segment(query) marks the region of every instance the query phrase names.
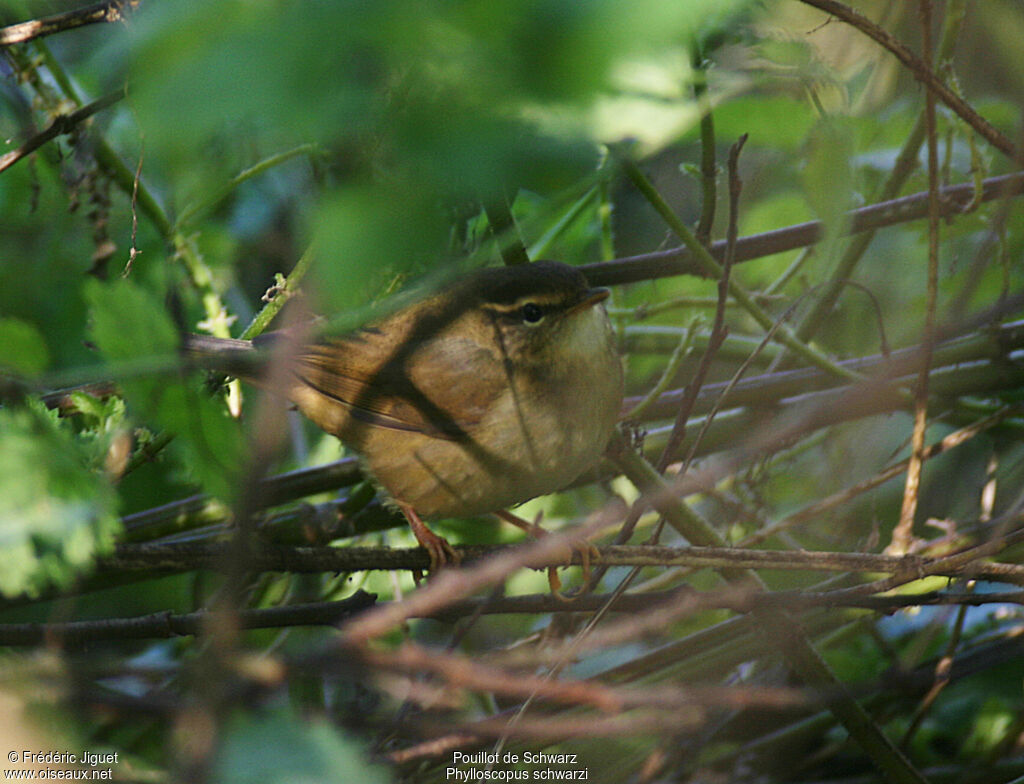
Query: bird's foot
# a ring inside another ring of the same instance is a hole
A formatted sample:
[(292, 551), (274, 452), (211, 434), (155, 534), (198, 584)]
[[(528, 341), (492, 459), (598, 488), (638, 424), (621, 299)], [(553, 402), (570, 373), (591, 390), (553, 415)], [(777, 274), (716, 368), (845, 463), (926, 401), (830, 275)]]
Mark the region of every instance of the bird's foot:
[[(568, 552), (566, 560), (566, 566), (572, 565), (575, 553), (579, 554), (582, 568), (583, 586), (589, 585), (591, 573), (591, 562), (600, 560), (600, 553), (596, 547), (586, 539), (581, 537), (568, 545)], [(522, 529), (536, 540), (550, 533), (539, 525), (543, 517), (543, 512), (538, 512), (532, 523), (508, 511), (500, 511), (495, 513), (497, 517)], [(549, 586), (553, 595), (562, 600), (568, 602), (574, 601), (579, 595), (570, 596), (562, 593), (562, 583), (557, 572), (558, 567), (549, 567), (547, 571)]]
[[(429, 572), (434, 573), (449, 563), (458, 566), (461, 562), (461, 556), (446, 539), (431, 531), (411, 506), (403, 503), (399, 503), (400, 508), (408, 521), (415, 536), (420, 545), (427, 551), (430, 561)], [(414, 573), (417, 583), (422, 576), (418, 570)]]

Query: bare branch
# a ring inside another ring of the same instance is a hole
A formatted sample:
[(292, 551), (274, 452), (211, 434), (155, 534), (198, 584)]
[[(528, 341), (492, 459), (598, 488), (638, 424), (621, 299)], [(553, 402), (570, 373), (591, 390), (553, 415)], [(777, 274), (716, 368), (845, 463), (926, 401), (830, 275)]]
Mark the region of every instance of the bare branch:
[[(602, 564), (617, 566), (679, 566), (720, 569), (774, 569), (847, 572), (881, 572), (899, 576), (936, 574), (953, 577), (968, 573), (981, 579), (992, 579), (1024, 585), (1024, 566), (1019, 565), (932, 558), (910, 555), (899, 556), (852, 552), (755, 550), (729, 547), (686, 547), (614, 545), (597, 548)], [(421, 548), (355, 547), (291, 547), (265, 546), (253, 549), (249, 566), (254, 570), (307, 573), (405, 569), (422, 570), (429, 566), (428, 554)], [(125, 570), (187, 570), (216, 568), (226, 554), (224, 544), (124, 545), (117, 547), (114, 555), (101, 560), (98, 568)], [(573, 533), (548, 536), (543, 541), (553, 540), (553, 546), (540, 547), (541, 542), (522, 545), (457, 546), (464, 563), (476, 563), (476, 569), (493, 570), (495, 557), (509, 560), (507, 573), (520, 568), (542, 569), (553, 565), (581, 563), (579, 551), (569, 561), (565, 545), (573, 540)], [(473, 576), (453, 569), (437, 576), (461, 584)], [(414, 614), (424, 613), (423, 608), (416, 608)]]
[(91, 24), (121, 21), (125, 18), (125, 8), (135, 9), (141, 0), (109, 0), (78, 9), (42, 18), (19, 23), (0, 28), (0, 46), (26, 42), (41, 37)]
[(67, 134), (74, 130), (76, 126), (98, 112), (103, 110), (123, 99), (126, 93), (123, 88), (112, 92), (78, 109), (70, 114), (57, 116), (46, 129), (26, 141), (17, 149), (0, 156), (0, 172), (4, 171), (42, 146), (49, 141), (61, 135)]
[[(616, 285), (679, 275), (708, 277), (707, 273), (685, 246), (580, 266), (592, 285)], [(846, 233), (852, 235), (927, 217), (929, 195), (926, 191), (849, 211), (840, 223), (846, 226)], [(738, 239), (736, 243), (736, 263), (748, 261), (777, 253), (813, 245), (823, 237), (823, 225), (819, 220), (803, 223)], [(959, 214), (976, 198), (973, 184), (963, 184), (940, 189), (939, 217), (951, 217)], [(1014, 173), (984, 180), (980, 201), (1019, 196), (1024, 190), (1024, 173)], [(713, 257), (720, 260), (725, 256), (726, 240), (714, 242), (710, 249)]]
[[(166, 612), (131, 618), (44, 624), (33, 623), (0, 625), (0, 645), (38, 645), (49, 643), (72, 647), (99, 640), (122, 639), (149, 639), (199, 635), (211, 616), (209, 610), (184, 614)], [(339, 601), (255, 609), (242, 609), (237, 611), (238, 629), (279, 628), (306, 625), (331, 625), (339, 623), (373, 605), (376, 597), (361, 590), (346, 599)]]
[[(922, 365), (914, 390), (914, 419), (910, 460), (908, 466), (899, 520), (893, 531), (888, 551), (896, 555), (910, 550), (913, 538), (913, 527), (917, 509), (923, 469), (926, 431), (928, 420), (929, 390), (929, 369), (931, 364), (935, 338), (935, 326), (938, 289), (939, 213), (938, 189), (939, 185), (938, 150), (936, 130), (935, 97), (933, 91), (925, 91), (925, 124), (927, 143), (928, 215), (927, 297), (923, 338)], [(924, 67), (931, 72), (931, 0), (919, 0), (919, 13), (923, 37)]]

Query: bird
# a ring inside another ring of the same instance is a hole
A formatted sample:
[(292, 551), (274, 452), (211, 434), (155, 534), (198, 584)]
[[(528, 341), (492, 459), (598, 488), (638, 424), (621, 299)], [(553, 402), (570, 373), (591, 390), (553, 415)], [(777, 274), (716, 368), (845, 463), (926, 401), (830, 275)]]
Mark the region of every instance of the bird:
[[(441, 290), (347, 335), (289, 346), (289, 368), (282, 392), (308, 418), (357, 453), (368, 476), (403, 513), (420, 545), (428, 552), (432, 571), (460, 558), (450, 544), (428, 527), (424, 520), (495, 513), (510, 520), (509, 507), (564, 488), (600, 459), (618, 422), (623, 396), (623, 372), (615, 335), (603, 304), (609, 290), (591, 287), (579, 269), (560, 262), (540, 261), (527, 264), (476, 270)], [(250, 356), (283, 336), (269, 333), (254, 342), (195, 335), (186, 340), (185, 353), (211, 366), (259, 383)]]

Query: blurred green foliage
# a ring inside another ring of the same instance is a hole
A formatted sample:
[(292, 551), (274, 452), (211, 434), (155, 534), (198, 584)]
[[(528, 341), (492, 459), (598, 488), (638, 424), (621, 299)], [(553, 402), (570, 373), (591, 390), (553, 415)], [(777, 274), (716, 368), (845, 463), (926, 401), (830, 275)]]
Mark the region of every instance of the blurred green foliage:
[(254, 715), (240, 715), (230, 724), (214, 770), (215, 779), (226, 784), (255, 784), (263, 782), (287, 782), (291, 784), (315, 784), (323, 782), (356, 780), (368, 784), (379, 784), (390, 780), (387, 768), (368, 762), (366, 749), (354, 740), (340, 736), (326, 723), (297, 722), (285, 711), (278, 710)]
[(4, 347), (4, 353), (0, 360), (6, 370), (28, 376), (37, 375), (49, 365), (48, 349), (41, 334), (32, 324), (17, 318), (0, 318), (0, 342)]

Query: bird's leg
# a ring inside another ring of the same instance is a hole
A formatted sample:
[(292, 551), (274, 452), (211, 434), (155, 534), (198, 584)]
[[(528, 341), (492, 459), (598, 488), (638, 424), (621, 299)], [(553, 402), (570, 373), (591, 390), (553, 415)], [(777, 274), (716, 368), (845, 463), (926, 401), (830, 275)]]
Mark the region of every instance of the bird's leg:
[(430, 530), (411, 506), (401, 502), (397, 502), (408, 522), (418, 542), (428, 553), (430, 560), (429, 570), (433, 573), (448, 563), (458, 565), (461, 561), (461, 557), (446, 539), (437, 535)]
[(529, 522), (511, 512), (502, 510), (494, 513), (498, 518), (519, 528), (531, 536), (537, 539), (549, 533), (540, 527), (540, 523), (543, 518), (543, 512), (538, 512), (533, 522)]
[[(588, 585), (591, 572), (590, 565), (592, 560), (599, 560), (600, 556), (599, 552), (593, 544), (582, 538), (570, 544), (569, 566), (572, 560), (572, 551), (580, 554), (583, 576), (583, 584)], [(508, 511), (499, 511), (494, 514), (500, 519), (510, 523), (524, 530), (531, 536), (538, 539), (549, 533), (540, 526), (543, 514), (539, 511), (532, 523)], [(571, 601), (573, 597), (569, 597), (561, 592), (562, 583), (557, 573), (557, 567), (549, 567), (547, 571), (549, 586), (554, 596), (567, 601)]]

